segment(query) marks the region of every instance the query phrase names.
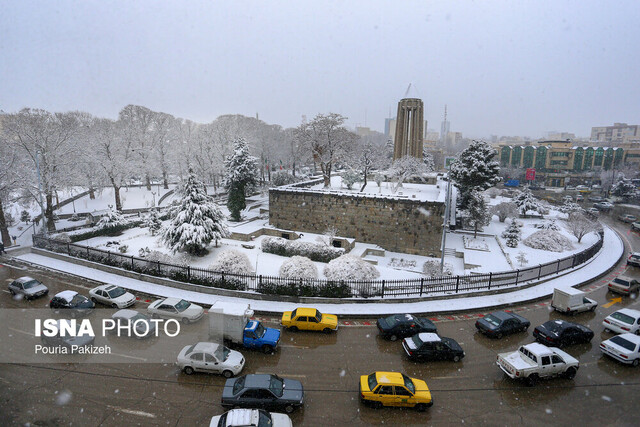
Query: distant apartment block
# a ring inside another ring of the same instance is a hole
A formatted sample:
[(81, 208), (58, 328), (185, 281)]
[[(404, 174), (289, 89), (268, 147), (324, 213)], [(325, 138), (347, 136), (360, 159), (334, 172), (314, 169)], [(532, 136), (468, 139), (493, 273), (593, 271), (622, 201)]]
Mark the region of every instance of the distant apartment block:
[(625, 123), (614, 123), (614, 126), (592, 127), (591, 136), (590, 140), (594, 142), (615, 143), (633, 142), (629, 140), (635, 140), (640, 137), (640, 125), (629, 125)]

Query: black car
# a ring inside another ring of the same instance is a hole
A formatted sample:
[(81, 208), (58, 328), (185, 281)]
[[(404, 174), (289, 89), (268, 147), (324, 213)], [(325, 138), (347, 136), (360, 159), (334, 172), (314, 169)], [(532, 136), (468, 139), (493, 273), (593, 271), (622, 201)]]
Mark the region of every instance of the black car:
[(451, 338), (441, 337), (433, 333), (422, 333), (403, 339), (403, 347), (408, 357), (413, 360), (452, 360), (456, 363), (466, 355), (457, 342)]
[(288, 414), (304, 404), (304, 393), (302, 383), (299, 381), (291, 379), (281, 378), (276, 375), (266, 374), (249, 374), (240, 377), (228, 379), (225, 384), (223, 391), (221, 405), (226, 408), (242, 407), (253, 408), (259, 408), (269, 410), (283, 410)]
[(52, 310), (64, 309), (71, 317), (85, 316), (91, 313), (95, 307), (95, 305), (91, 300), (84, 296), (74, 291), (66, 290), (61, 292), (60, 292), (53, 297), (49, 305)]
[(382, 337), (395, 341), (399, 338), (409, 337), (422, 332), (436, 333), (438, 328), (429, 320), (425, 318), (419, 318), (409, 314), (397, 314), (383, 318), (377, 319), (377, 327)]
[(562, 320), (552, 320), (542, 324), (534, 329), (533, 335), (537, 341), (543, 344), (560, 347), (573, 344), (586, 343), (590, 342), (594, 336), (594, 332), (587, 327), (580, 324)]
[(503, 311), (497, 311), (489, 314), (477, 320), (475, 324), (478, 331), (490, 337), (498, 338), (498, 339), (505, 335), (526, 331), (530, 325), (530, 321), (525, 318), (514, 313)]
[(68, 336), (64, 333), (62, 324), (65, 323), (69, 324), (70, 320), (66, 319), (61, 319), (56, 321), (56, 327), (58, 331), (55, 335), (50, 337), (43, 334), (41, 338), (42, 343), (44, 346), (55, 347), (62, 347), (66, 348), (69, 354), (79, 351), (80, 348), (92, 345), (96, 337), (88, 333), (80, 334), (79, 325), (75, 325), (76, 336)]

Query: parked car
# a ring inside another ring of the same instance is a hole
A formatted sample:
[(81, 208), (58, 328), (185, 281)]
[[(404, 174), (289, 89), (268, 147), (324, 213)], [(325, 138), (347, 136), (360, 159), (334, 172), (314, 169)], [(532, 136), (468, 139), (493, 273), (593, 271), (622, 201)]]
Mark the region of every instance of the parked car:
[(477, 320), (475, 325), (479, 332), (480, 332), (490, 337), (501, 339), (503, 335), (506, 335), (526, 331), (530, 325), (530, 321), (519, 315), (514, 313), (503, 311), (498, 311), (489, 314)]
[(183, 299), (173, 298), (166, 298), (164, 299), (157, 300), (150, 304), (147, 310), (152, 318), (162, 317), (165, 318), (173, 318), (181, 321), (185, 323), (195, 322), (204, 316), (204, 311), (201, 306), (191, 303)]
[(589, 190), (589, 187), (585, 185), (578, 185), (574, 188), (578, 191), (584, 191)]
[(328, 314), (324, 314), (313, 308), (305, 308), (301, 307), (293, 310), (284, 312), (281, 319), (281, 325), (286, 328), (292, 331), (302, 330), (317, 331), (322, 331), (326, 333), (333, 331), (337, 331), (338, 327), (338, 319), (336, 315)]
[(403, 338), (412, 336), (417, 333), (426, 332), (437, 333), (437, 328), (429, 319), (416, 317), (410, 314), (398, 314), (379, 319), (377, 319), (377, 327), (382, 337), (395, 342), (398, 338)]
[(135, 296), (119, 286), (112, 285), (106, 284), (108, 285), (102, 285), (92, 289), (89, 292), (91, 299), (94, 303), (101, 303), (116, 308), (126, 308), (132, 306), (136, 301)]
[(533, 332), (535, 339), (542, 344), (560, 347), (573, 344), (586, 343), (590, 342), (594, 336), (594, 332), (586, 326), (579, 324), (562, 320), (550, 320), (536, 327)]
[(579, 368), (579, 363), (577, 359), (555, 347), (548, 347), (539, 343), (531, 343), (520, 347), (517, 351), (498, 354), (496, 363), (501, 370), (511, 378), (525, 380), (529, 386), (535, 385), (539, 379), (560, 376), (570, 379), (574, 378)]
[(602, 188), (601, 185), (597, 184), (594, 184), (591, 188), (594, 190), (600, 190)]
[(364, 403), (377, 407), (388, 406), (413, 407), (420, 411), (424, 411), (428, 407), (433, 406), (433, 400), (428, 387), (425, 381), (418, 379), (409, 377), (401, 373), (395, 372), (378, 372), (360, 376), (359, 389), (360, 400)]
[(631, 224), (631, 231), (640, 231), (640, 222), (635, 222)]
[(605, 318), (602, 323), (605, 329), (619, 334), (632, 333), (640, 334), (640, 311), (632, 309), (624, 308), (613, 313)]
[(64, 309), (72, 317), (86, 316), (92, 312), (96, 305), (88, 298), (74, 291), (68, 290), (64, 291), (60, 292), (53, 297), (49, 304), (50, 308), (54, 310)]
[(80, 348), (89, 346), (93, 344), (95, 337), (86, 331), (81, 333), (79, 324), (76, 324), (75, 329), (75, 336), (69, 336), (65, 334), (62, 334), (63, 323), (66, 323), (65, 328), (68, 328), (72, 326), (69, 319), (57, 319), (55, 322), (55, 326), (58, 331), (56, 335), (50, 337), (42, 334), (41, 339), (43, 346), (65, 348), (68, 353), (74, 353), (79, 352)]
[(240, 352), (232, 350), (221, 344), (206, 342), (199, 342), (198, 344), (185, 346), (180, 352), (177, 357), (177, 366), (188, 375), (198, 372), (218, 373), (222, 374), (225, 378), (230, 378), (240, 373), (244, 367), (245, 361), (243, 356)]
[(618, 220), (619, 220), (626, 223), (632, 223), (637, 221), (637, 217), (633, 215), (627, 214), (623, 214), (625, 215), (620, 215), (618, 216)]
[(403, 347), (408, 357), (413, 360), (451, 360), (455, 362), (459, 361), (466, 355), (460, 346), (454, 339), (446, 337), (441, 337), (434, 333), (421, 333), (403, 340)]
[(600, 345), (600, 349), (602, 353), (622, 363), (630, 364), (634, 367), (640, 365), (640, 336), (629, 333), (624, 333), (603, 341)]
[(609, 291), (619, 293), (625, 295), (629, 295), (633, 292), (638, 292), (640, 286), (640, 282), (637, 280), (624, 275), (620, 275), (612, 280), (608, 285)]
[(11, 282), (7, 287), (12, 296), (18, 295), (28, 300), (37, 298), (48, 294), (49, 290), (46, 286), (37, 280), (27, 276), (21, 277)]
[(212, 417), (209, 427), (292, 427), (292, 422), (288, 415), (280, 413), (271, 413), (261, 409), (233, 409), (221, 415)]
[(249, 374), (240, 377), (227, 379), (223, 389), (221, 403), (223, 407), (243, 407), (258, 408), (270, 410), (277, 410), (282, 409), (289, 414), (304, 404), (304, 393), (302, 383), (297, 380), (284, 378), (271, 374)]
[(566, 186), (565, 189), (567, 191), (572, 191), (576, 190), (576, 187), (572, 186)]
[(627, 265), (631, 265), (633, 266), (640, 267), (640, 252), (635, 252), (630, 254), (627, 260)]
[(119, 323), (121, 325), (129, 325), (132, 331), (131, 336), (141, 339), (152, 337), (156, 335), (156, 324), (150, 320), (147, 316), (134, 310), (126, 309), (122, 309), (112, 315), (112, 319)]
[(580, 194), (578, 194), (577, 196), (576, 194), (576, 198), (575, 201), (578, 202), (583, 202), (584, 200), (584, 196)]
[(604, 198), (601, 196), (594, 195), (590, 195), (588, 198), (589, 201), (596, 202), (600, 202), (604, 201)]
[(596, 208), (593, 207), (586, 209), (586, 211), (589, 214), (596, 216), (598, 216), (600, 211)]
[(604, 211), (608, 211), (612, 209), (613, 208), (613, 204), (606, 202), (603, 201), (603, 202), (594, 203), (593, 206), (594, 207), (599, 210)]

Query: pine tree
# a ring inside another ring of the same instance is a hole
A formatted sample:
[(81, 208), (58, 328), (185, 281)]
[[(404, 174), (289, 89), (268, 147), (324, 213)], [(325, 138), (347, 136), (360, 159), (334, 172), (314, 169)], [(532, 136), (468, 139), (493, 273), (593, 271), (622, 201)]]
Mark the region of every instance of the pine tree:
[(491, 217), (488, 210), (486, 203), (482, 194), (476, 191), (472, 191), (469, 196), (465, 211), (466, 220), (474, 227), (474, 238), (477, 238), (477, 231), (483, 226), (488, 225)]
[(627, 197), (635, 192), (635, 187), (630, 180), (626, 180), (622, 174), (622, 175), (614, 185), (612, 186), (611, 191), (612, 194), (619, 197)]
[(506, 246), (513, 248), (517, 247), (521, 236), (521, 230), (522, 224), (518, 222), (514, 217), (505, 230), (502, 234), (502, 238), (506, 239)]
[(526, 188), (517, 194), (514, 198), (514, 202), (518, 207), (520, 214), (525, 215), (529, 211), (534, 211), (539, 212), (541, 207), (540, 204), (528, 188)]
[(162, 221), (160, 219), (159, 214), (157, 209), (151, 209), (145, 223), (146, 227), (148, 227), (150, 232), (152, 236), (155, 236), (157, 232), (161, 229), (162, 225)]
[(103, 230), (106, 235), (112, 235), (110, 236), (118, 235), (122, 231), (123, 227), (127, 222), (122, 214), (116, 210), (114, 210), (112, 205), (109, 205), (109, 209), (106, 214), (101, 217), (96, 225), (98, 229)]
[(460, 191), (459, 204), (464, 210), (472, 191), (476, 191), (480, 192), (491, 188), (501, 180), (499, 174), (500, 170), (498, 161), (493, 160), (497, 153), (497, 151), (484, 141), (474, 141), (464, 150), (463, 150), (458, 158), (451, 166), (449, 176)]
[(172, 211), (172, 217), (170, 223), (165, 229), (162, 236), (163, 240), (173, 252), (184, 251), (190, 254), (200, 256), (206, 254), (206, 246), (213, 240), (217, 246), (218, 240), (229, 235), (224, 215), (211, 197), (207, 195), (205, 186), (190, 168), (188, 177), (178, 190), (178, 194), (181, 198), (180, 202)]
[(246, 142), (243, 138), (237, 138), (233, 143), (234, 148), (232, 153), (225, 162), (226, 171), (225, 182), (225, 186), (228, 191), (228, 199), (227, 206), (234, 221), (240, 221), (241, 217), (240, 213), (246, 206), (245, 198), (248, 187), (256, 184), (258, 175), (258, 166), (257, 159), (249, 155), (249, 148)]

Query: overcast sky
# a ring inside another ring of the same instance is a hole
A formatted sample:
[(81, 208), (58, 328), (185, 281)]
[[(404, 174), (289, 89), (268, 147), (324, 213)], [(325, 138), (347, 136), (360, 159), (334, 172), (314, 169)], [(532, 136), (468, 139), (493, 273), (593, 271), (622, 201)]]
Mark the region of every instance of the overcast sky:
[(411, 82), (424, 102), (429, 128), (439, 129), (446, 103), (452, 131), (461, 131), (464, 136), (515, 135), (541, 137), (545, 131), (558, 130), (588, 137), (592, 126), (611, 125), (614, 121), (640, 125), (640, 1), (408, 1), (132, 1), (0, 1), (0, 110), (12, 113), (26, 106), (54, 111), (80, 110), (113, 119), (126, 104), (136, 104), (199, 122), (208, 122), (223, 114), (243, 114), (288, 127), (299, 125), (303, 114), (310, 118), (319, 113), (338, 112), (348, 117), (349, 126), (361, 125), (384, 131), (384, 119), (396, 113), (397, 104)]

